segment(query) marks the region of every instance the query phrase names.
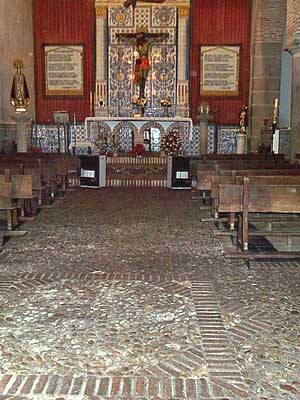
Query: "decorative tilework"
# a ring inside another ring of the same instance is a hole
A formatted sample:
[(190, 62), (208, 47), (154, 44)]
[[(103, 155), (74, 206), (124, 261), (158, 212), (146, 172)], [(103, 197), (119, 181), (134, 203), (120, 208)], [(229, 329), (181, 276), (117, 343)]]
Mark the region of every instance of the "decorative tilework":
[(207, 149), (207, 153), (214, 153), (217, 149), (217, 126), (215, 125), (209, 125), (208, 128), (208, 134)]
[(137, 7), (135, 11), (135, 26), (138, 27), (148, 27), (150, 26), (151, 16), (151, 8), (149, 7)]
[(0, 126), (0, 151), (2, 148), (5, 152), (6, 151), (9, 145), (13, 140), (16, 141), (16, 125), (2, 124)]
[[(168, 95), (173, 99), (174, 106), (170, 108), (169, 115), (174, 117), (176, 102), (176, 65), (177, 55), (176, 44), (177, 40), (176, 19), (176, 7), (157, 7), (148, 6), (135, 8), (135, 16), (132, 21), (127, 15), (123, 17), (121, 15), (122, 9), (115, 7), (109, 7), (109, 21), (108, 76), (108, 90), (109, 94), (108, 99), (109, 115), (113, 117), (120, 116), (125, 117), (129, 117), (133, 115), (134, 111), (132, 104), (132, 97), (139, 94), (138, 86), (134, 84), (133, 80), (135, 59), (135, 46), (130, 46), (124, 42), (119, 43), (116, 37), (116, 33), (130, 33), (135, 32), (137, 28), (142, 27), (151, 33), (159, 33), (164, 32), (170, 34), (167, 40), (158, 44), (153, 44), (150, 49), (149, 55), (151, 68), (150, 69), (147, 81), (145, 91), (148, 101), (146, 108), (146, 115), (163, 116), (163, 110), (160, 104), (160, 100)], [(126, 10), (132, 12), (131, 8)]]
[(176, 27), (176, 8), (172, 7), (162, 7), (158, 8), (153, 8), (152, 17), (152, 26), (155, 27)]
[[(196, 124), (193, 128), (193, 136), (191, 142), (189, 139), (189, 133), (187, 132), (184, 137), (183, 146), (185, 156), (186, 155), (196, 156), (200, 155), (200, 126)], [(212, 153), (215, 151), (217, 142), (217, 126), (215, 125), (209, 125), (208, 128), (208, 136), (207, 151), (208, 153)]]
[(117, 7), (110, 7), (109, 18), (109, 24), (110, 26), (123, 27), (132, 27), (133, 25), (133, 15), (132, 10), (131, 8)]
[(189, 132), (185, 132), (183, 144), (183, 150), (185, 155), (199, 155), (199, 126), (194, 126), (193, 131), (192, 139), (190, 142), (189, 137)]
[(85, 126), (83, 125), (78, 125), (78, 123), (75, 127), (73, 124), (70, 128), (71, 132), (71, 142), (83, 142), (88, 140), (86, 131), (85, 130)]
[(41, 148), (43, 152), (55, 153), (59, 151), (61, 152), (65, 152), (65, 143), (67, 132), (67, 127), (65, 132), (64, 126), (50, 125), (41, 125), (37, 124), (39, 125), (34, 125), (32, 133), (32, 145), (35, 147)]
[(223, 127), (221, 125), (218, 129), (218, 153), (225, 154), (231, 154), (236, 153), (236, 136), (238, 131), (238, 127), (234, 126), (229, 126)]

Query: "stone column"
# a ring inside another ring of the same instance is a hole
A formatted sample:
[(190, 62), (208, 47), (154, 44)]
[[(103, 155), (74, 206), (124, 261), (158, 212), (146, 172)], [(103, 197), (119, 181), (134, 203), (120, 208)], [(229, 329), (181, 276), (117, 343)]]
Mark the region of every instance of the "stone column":
[(201, 114), (200, 114), (198, 118), (200, 129), (199, 131), (200, 135), (200, 154), (202, 155), (206, 155), (207, 153), (208, 133), (208, 123), (210, 119), (210, 118), (209, 114), (205, 113)]
[(242, 154), (246, 153), (246, 151), (247, 135), (244, 133), (237, 133), (237, 148), (236, 153), (238, 154)]
[(281, 58), (282, 54), (284, 29), (286, 18), (286, 0), (253, 0), (252, 5), (252, 27), (251, 50), (251, 68), (250, 85), (249, 130), (251, 149), (253, 152), (257, 151), (260, 144), (260, 132), (264, 118), (267, 118), (271, 125), (274, 105), (274, 99), (280, 97)]
[(178, 30), (177, 53), (177, 76), (178, 80), (177, 85), (177, 101), (176, 114), (179, 115), (184, 116), (185, 112), (185, 108), (187, 107), (189, 97), (188, 84), (189, 86), (188, 77), (188, 62), (189, 36), (188, 32), (189, 18), (189, 6), (178, 6)]
[(290, 50), (292, 57), (292, 88), (291, 111), (291, 158), (292, 162), (295, 158), (295, 154), (300, 153), (300, 114), (299, 110), (300, 100), (300, 45)]
[(107, 14), (108, 10), (106, 6), (95, 5), (96, 21), (96, 84), (94, 100), (95, 102), (95, 116), (108, 116), (107, 99), (107, 50), (106, 46), (107, 40)]
[(17, 128), (16, 131), (17, 151), (18, 152), (27, 152), (27, 137), (26, 133), (27, 129), (27, 125), (30, 120), (30, 118), (24, 113), (20, 113), (22, 114), (15, 114), (12, 118), (16, 123)]

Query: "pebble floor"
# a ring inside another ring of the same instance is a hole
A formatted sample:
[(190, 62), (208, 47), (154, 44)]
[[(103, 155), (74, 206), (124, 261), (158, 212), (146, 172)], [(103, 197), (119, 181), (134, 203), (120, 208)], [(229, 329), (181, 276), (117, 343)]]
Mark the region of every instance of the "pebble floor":
[(200, 218), (207, 215), (190, 191), (171, 191), (160, 189), (115, 188), (100, 190), (83, 189), (67, 193), (65, 199), (56, 200), (52, 208), (42, 210), (35, 220), (22, 226), (29, 231), (26, 237), (9, 239), (0, 255), (0, 399), (80, 400), (121, 399), (186, 399), (219, 400), (248, 399), (263, 400), (300, 399), (300, 262), (258, 262), (250, 272), (243, 261), (224, 259), (222, 245), (213, 235), (213, 224), (200, 222)]

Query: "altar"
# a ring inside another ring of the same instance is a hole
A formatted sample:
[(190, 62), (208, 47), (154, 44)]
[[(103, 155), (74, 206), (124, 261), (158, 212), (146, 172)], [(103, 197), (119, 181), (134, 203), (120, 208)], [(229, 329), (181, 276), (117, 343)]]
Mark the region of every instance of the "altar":
[(189, 144), (193, 136), (193, 124), (191, 118), (177, 117), (173, 118), (161, 117), (140, 117), (136, 118), (132, 117), (87, 117), (85, 121), (85, 140), (78, 141), (77, 135), (71, 135), (71, 146), (76, 154), (76, 146), (85, 147), (90, 154), (100, 154), (107, 155), (107, 173), (106, 186), (115, 186), (167, 187), (167, 157), (163, 150), (162, 145), (164, 138), (170, 134), (177, 135), (181, 149), (180, 153), (185, 155), (185, 145)]
[[(162, 139), (171, 132), (176, 132), (182, 144), (182, 153), (185, 154), (185, 144), (187, 144), (192, 140), (193, 132), (193, 123), (190, 118), (178, 117), (171, 118), (163, 117), (140, 117), (136, 118), (132, 117), (87, 117), (85, 121), (85, 128), (87, 136), (87, 142), (90, 147), (92, 152), (101, 151), (101, 146), (103, 146), (103, 152), (105, 152), (105, 146), (108, 146), (108, 152), (121, 155), (131, 154), (137, 146), (144, 147), (146, 155), (159, 155), (162, 151)], [(74, 146), (74, 141), (71, 146)]]

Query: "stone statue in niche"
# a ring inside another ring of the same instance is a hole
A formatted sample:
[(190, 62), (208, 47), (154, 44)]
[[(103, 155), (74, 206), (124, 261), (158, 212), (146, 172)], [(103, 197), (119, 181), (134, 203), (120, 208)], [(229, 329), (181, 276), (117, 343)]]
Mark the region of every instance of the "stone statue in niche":
[(137, 2), (146, 3), (150, 3), (161, 4), (165, 2), (167, 0), (127, 0), (125, 1), (124, 2), (124, 6), (127, 7), (133, 6), (133, 10), (136, 6)]
[(26, 112), (27, 108), (30, 103), (30, 98), (28, 89), (25, 76), (22, 72), (23, 64), (22, 60), (15, 60), (14, 66), (17, 70), (14, 76), (11, 90), (10, 101), (11, 105), (15, 107), (15, 112)]
[(145, 99), (145, 88), (148, 75), (150, 67), (149, 56), (149, 51), (150, 47), (153, 43), (161, 41), (167, 38), (170, 35), (167, 33), (149, 33), (142, 30), (133, 33), (117, 33), (117, 38), (129, 44), (135, 45), (139, 56), (135, 61), (134, 78), (134, 83), (139, 85), (139, 99)]

